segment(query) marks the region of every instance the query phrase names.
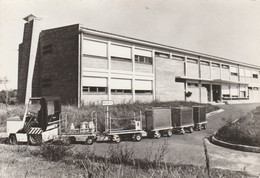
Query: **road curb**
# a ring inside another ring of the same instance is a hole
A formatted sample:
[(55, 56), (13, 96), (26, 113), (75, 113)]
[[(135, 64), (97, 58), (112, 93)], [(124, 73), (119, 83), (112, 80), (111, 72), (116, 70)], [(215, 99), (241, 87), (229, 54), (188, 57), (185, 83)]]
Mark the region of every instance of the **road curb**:
[(222, 112), (224, 111), (224, 109), (221, 109), (214, 111), (206, 114), (206, 117), (209, 117)]
[(249, 152), (260, 153), (260, 147), (252, 146), (243, 145), (239, 144), (235, 144), (219, 140), (216, 137), (215, 139), (215, 134), (218, 132), (215, 132), (211, 137), (209, 140), (214, 144), (227, 148), (234, 149), (236, 150)]

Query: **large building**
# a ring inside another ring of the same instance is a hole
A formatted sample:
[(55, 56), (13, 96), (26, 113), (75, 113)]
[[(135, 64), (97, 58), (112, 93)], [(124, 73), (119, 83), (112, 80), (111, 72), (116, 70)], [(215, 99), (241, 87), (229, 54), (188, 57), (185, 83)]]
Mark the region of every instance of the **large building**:
[(98, 103), (102, 100), (112, 100), (116, 103), (125, 103), (139, 101), (144, 102), (148, 102), (156, 100), (163, 101), (183, 100), (188, 101), (194, 101), (203, 103), (212, 102), (260, 102), (260, 67), (227, 59), (155, 43), (109, 33), (88, 29), (78, 24), (40, 31), (37, 27), (37, 17), (30, 15), (23, 19), (26, 20), (24, 31), (23, 42), (19, 46), (18, 96), (19, 102), (24, 102), (28, 96), (60, 96), (63, 103), (67, 103), (79, 105), (83, 104)]

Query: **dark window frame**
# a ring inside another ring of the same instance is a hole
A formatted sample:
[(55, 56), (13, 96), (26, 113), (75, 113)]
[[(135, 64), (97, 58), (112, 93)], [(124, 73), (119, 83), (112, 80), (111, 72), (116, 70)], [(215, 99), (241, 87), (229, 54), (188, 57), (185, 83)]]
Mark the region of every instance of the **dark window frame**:
[(139, 55), (135, 55), (135, 61), (136, 63), (147, 64), (152, 65), (153, 64), (153, 60), (152, 57), (143, 56)]
[(99, 93), (97, 94), (107, 93), (107, 87), (103, 87), (91, 86), (83, 86), (82, 89), (83, 93)]
[(130, 89), (111, 89), (111, 94), (120, 94), (118, 95), (123, 94), (125, 95), (126, 94), (132, 94), (132, 90)]

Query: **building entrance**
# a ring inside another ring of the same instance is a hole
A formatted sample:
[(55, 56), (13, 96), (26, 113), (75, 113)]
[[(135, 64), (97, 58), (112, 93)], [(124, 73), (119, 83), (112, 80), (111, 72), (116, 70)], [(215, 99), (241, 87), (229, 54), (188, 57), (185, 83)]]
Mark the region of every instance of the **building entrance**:
[(213, 101), (217, 102), (221, 100), (221, 89), (220, 85), (212, 85), (213, 97)]

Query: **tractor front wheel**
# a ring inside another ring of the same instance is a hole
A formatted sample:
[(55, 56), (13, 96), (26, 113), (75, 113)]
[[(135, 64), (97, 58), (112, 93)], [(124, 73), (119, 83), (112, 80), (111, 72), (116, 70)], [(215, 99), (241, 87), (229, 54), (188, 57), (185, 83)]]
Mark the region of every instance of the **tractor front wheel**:
[(9, 144), (14, 145), (18, 144), (17, 143), (17, 139), (16, 136), (12, 134), (13, 135), (10, 135), (8, 140)]
[(86, 140), (86, 144), (91, 145), (94, 143), (94, 139), (92, 137), (88, 137)]

